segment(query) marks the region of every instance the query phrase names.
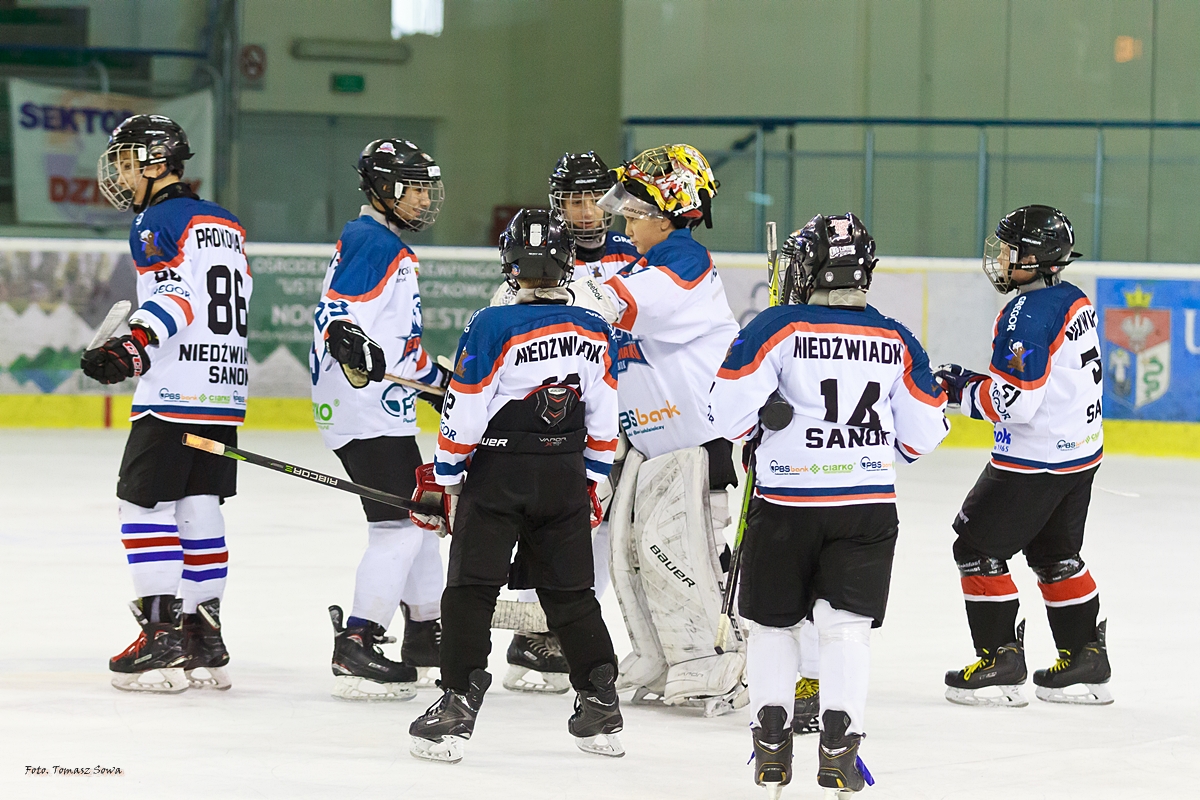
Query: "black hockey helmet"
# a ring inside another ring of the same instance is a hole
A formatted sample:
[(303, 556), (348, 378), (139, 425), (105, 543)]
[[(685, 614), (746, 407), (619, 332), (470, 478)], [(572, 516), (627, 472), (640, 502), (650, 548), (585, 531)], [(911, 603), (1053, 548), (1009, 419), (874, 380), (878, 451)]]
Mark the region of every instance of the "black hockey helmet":
[[(1048, 286), (1059, 282), (1061, 269), (1082, 255), (1073, 251), (1075, 236), (1070, 221), (1060, 210), (1044, 205), (1029, 205), (1014, 210), (1001, 219), (994, 234), (986, 239), (983, 267), (985, 273), (1001, 294), (1008, 293), (1019, 286), (1012, 281), (1010, 266), (1033, 270)], [(1021, 264), (1031, 256), (1036, 260), (1032, 263)]]
[(596, 204), (615, 183), (615, 178), (603, 161), (592, 150), (581, 154), (565, 153), (561, 156), (549, 178), (551, 208), (561, 217), (575, 238), (578, 247), (593, 248), (602, 246), (612, 221), (612, 213), (599, 208)]
[[(402, 139), (379, 139), (368, 144), (361, 153), (355, 168), (361, 179), (360, 187), (372, 202), (396, 226), (406, 230), (423, 231), (432, 225), (437, 217), (444, 200), (444, 190), (441, 178), (440, 168), (432, 158), (411, 141)], [(426, 190), (429, 204), (408, 206), (401, 203), (406, 190)], [(395, 207), (389, 209), (387, 201), (396, 200)]]
[(499, 248), (503, 271), (510, 286), (516, 287), (516, 279), (547, 279), (563, 286), (571, 279), (574, 267), (575, 249), (574, 238), (562, 219), (548, 209), (526, 208), (517, 212), (499, 238)]
[(781, 276), (780, 293), (780, 304), (804, 304), (818, 290), (854, 289), (867, 290), (870, 286), (875, 265), (875, 242), (859, 218), (851, 212), (840, 216), (817, 215), (804, 226), (790, 235), (781, 249), (779, 271)]
[[(165, 164), (169, 173), (182, 177), (184, 170), (184, 162), (193, 156), (186, 133), (175, 121), (166, 116), (139, 114), (125, 119), (111, 133), (108, 145), (97, 164), (97, 178), (100, 190), (111, 205), (124, 212), (133, 206), (137, 179), (145, 168), (157, 164)], [(142, 211), (152, 197), (153, 179), (149, 179), (149, 183), (143, 200), (135, 210)]]

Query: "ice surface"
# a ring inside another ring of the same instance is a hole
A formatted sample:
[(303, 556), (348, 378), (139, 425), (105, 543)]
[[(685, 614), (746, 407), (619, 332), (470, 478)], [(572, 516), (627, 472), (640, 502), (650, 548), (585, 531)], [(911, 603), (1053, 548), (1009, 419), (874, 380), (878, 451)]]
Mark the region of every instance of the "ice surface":
[[(248, 465), (240, 467), (240, 494), (225, 505), (232, 567), (223, 612), (234, 687), (227, 693), (190, 691), (178, 696), (130, 696), (110, 688), (106, 660), (134, 639), (137, 629), (125, 606), (132, 593), (119, 538), (113, 489), (125, 434), (116, 431), (0, 432), (0, 600), (8, 631), (0, 640), (0, 796), (8, 798), (520, 798), (763, 798), (746, 764), (751, 748), (746, 711), (707, 721), (695, 710), (626, 707), (625, 759), (606, 759), (579, 753), (565, 730), (572, 697), (515, 695), (494, 684), (463, 762), (453, 767), (416, 761), (407, 754), (407, 724), (437, 697), (431, 689), (409, 703), (351, 704), (331, 698), (329, 603), (348, 604), (366, 532), (356, 497)], [(1025, 710), (954, 707), (943, 699), (942, 673), (972, 660), (948, 525), (986, 458), (985, 452), (949, 450), (902, 469), (899, 481), (901, 532), (886, 626), (873, 637), (874, 664), (863, 756), (878, 782), (863, 798), (1115, 798), (1196, 795), (1200, 777), (1200, 702), (1192, 672), (1200, 658), (1195, 575), (1200, 558), (1200, 462), (1110, 456), (1097, 477), (1084, 555), (1099, 585), (1109, 631), (1115, 705), (1101, 708), (1052, 706), (1032, 698)], [(243, 447), (340, 475), (340, 467), (315, 433), (245, 432)], [(1028, 618), (1029, 669), (1052, 664), (1054, 651), (1032, 573), (1018, 558), (1012, 566)], [(814, 736), (797, 740), (796, 778), (782, 797), (816, 799)], [(121, 767), (117, 777), (26, 776), (26, 766)], [(612, 593), (602, 603), (620, 655), (629, 649)], [(509, 633), (495, 632), (491, 671), (500, 677)]]

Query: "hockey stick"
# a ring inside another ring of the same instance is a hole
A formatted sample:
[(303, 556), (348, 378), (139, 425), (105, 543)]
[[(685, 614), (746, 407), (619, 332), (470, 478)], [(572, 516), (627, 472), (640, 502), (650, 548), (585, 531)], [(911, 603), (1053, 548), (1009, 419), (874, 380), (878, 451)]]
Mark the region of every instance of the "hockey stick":
[(92, 350), (99, 347), (110, 338), (120, 325), (124, 323), (131, 307), (131, 302), (127, 300), (119, 300), (112, 306), (101, 323), (92, 339), (85, 349)]
[(384, 378), (393, 383), (422, 392), (442, 396), (446, 395), (446, 389), (433, 385), (420, 382), (415, 380), (404, 378), (387, 373), (385, 373)]
[(445, 517), (442, 507), (415, 502), (409, 499), (324, 474), (302, 467), (255, 454), (244, 450), (227, 446), (219, 442), (192, 434), (184, 434), (182, 442), (185, 446), (263, 467), (325, 485), (405, 510), (431, 516)]
[[(739, 521), (721, 608), (714, 645), (715, 650), (719, 655), (724, 652), (735, 618), (733, 605), (740, 573), (740, 559), (749, 505), (753, 495), (755, 466), (753, 454), (748, 465)], [(779, 279), (777, 266), (778, 252), (776, 222), (766, 222), (767, 257), (769, 276), (769, 307), (779, 305)]]

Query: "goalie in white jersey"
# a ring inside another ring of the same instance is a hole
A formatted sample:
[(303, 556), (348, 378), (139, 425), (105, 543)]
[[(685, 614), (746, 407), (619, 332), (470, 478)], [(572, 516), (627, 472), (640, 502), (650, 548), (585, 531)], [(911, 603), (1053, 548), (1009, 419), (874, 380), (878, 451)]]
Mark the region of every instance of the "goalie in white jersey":
[(227, 552), (220, 503), (236, 493), (236, 462), (182, 446), (183, 433), (192, 433), (233, 446), (245, 414), (248, 391), (247, 316), (252, 283), (244, 252), (245, 234), (236, 217), (214, 203), (199, 199), (183, 179), (184, 161), (192, 156), (185, 132), (169, 117), (139, 114), (122, 122), (113, 132), (98, 165), (99, 187), (114, 208), (136, 211), (129, 239), (137, 276), (138, 307), (129, 318), (131, 333), (83, 354), (84, 373), (106, 385), (139, 377), (133, 400), (131, 429), (117, 480), (122, 539), (139, 599), (131, 605), (143, 632), (130, 647), (110, 661), (114, 687), (125, 690), (175, 693), (194, 687), (230, 688), (225, 666), (230, 660), (221, 636), (220, 605), (227, 577)]
[(993, 455), (952, 523), (958, 537), (952, 549), (960, 574), (969, 625), (979, 661), (945, 675), (947, 699), (960, 704), (1026, 706), (1018, 687), (1026, 681), (1023, 624), (1017, 625), (1018, 595), (1006, 562), (1020, 550), (1037, 577), (1059, 656), (1054, 666), (1033, 673), (1037, 697), (1052, 702), (1104, 704), (1113, 702), (1105, 685), (1110, 677), (1103, 622), (1097, 623), (1100, 601), (1097, 587), (1080, 554), (1092, 483), (1102, 457), (1102, 369), (1096, 312), (1082, 290), (1060, 279), (1060, 271), (1075, 258), (1073, 228), (1060, 210), (1033, 204), (1006, 214), (987, 243), (983, 269), (1000, 293), (1018, 292), (995, 320), (992, 362), (985, 376), (948, 364), (936, 374), (965, 415), (995, 423)]
[[(416, 490), (416, 471), (423, 462), (417, 444), (416, 400), (420, 396), (440, 411), (442, 397), (384, 380), (385, 373), (444, 388), (450, 376), (423, 350), (417, 257), (400, 237), (432, 226), (442, 205), (443, 189), (438, 165), (412, 141), (382, 138), (366, 145), (356, 165), (367, 202), (342, 231), (314, 316), (314, 345), (310, 354), (314, 416), (326, 444), (337, 455), (353, 481), (407, 498)], [(351, 700), (401, 700), (414, 698), (419, 668), (438, 667), (437, 650), (443, 570), (436, 534), (413, 525), (406, 512), (365, 498), (362, 503), (367, 520), (368, 543), (356, 573), (353, 606), (343, 628), (341, 607), (329, 607), (336, 636), (331, 668), (335, 677), (334, 696)], [(385, 657), (379, 647), (400, 603), (406, 613), (400, 663)]]
[[(761, 439), (755, 451), (755, 485), (741, 546), (740, 615), (749, 621), (748, 667), (757, 781), (775, 794), (791, 780), (793, 695), (798, 665), (801, 621), (811, 617), (819, 633), (821, 733), (818, 784), (836, 790), (859, 791), (870, 777), (857, 759), (868, 689), (871, 628), (883, 624), (898, 526), (895, 504), (894, 463), (898, 456), (910, 461), (933, 450), (948, 433), (943, 392), (934, 381), (924, 349), (904, 326), (865, 303), (875, 262), (875, 243), (857, 217), (851, 215), (815, 218), (789, 237), (782, 251), (780, 295), (783, 305), (766, 309), (736, 336), (711, 392), (711, 410), (717, 430), (731, 438)], [(791, 407), (791, 419), (764, 431), (758, 413), (770, 398)]]
[(620, 688), (635, 688), (635, 701), (657, 694), (667, 704), (702, 703), (707, 714), (724, 713), (744, 701), (744, 655), (739, 641), (720, 655), (712, 648), (721, 600), (723, 533), (729, 522), (727, 487), (737, 482), (732, 460), (732, 444), (715, 429), (708, 415), (708, 391), (737, 326), (709, 252), (691, 234), (701, 222), (711, 228), (712, 204), (718, 185), (710, 165), (696, 148), (680, 143), (647, 150), (614, 170), (616, 182), (598, 206), (626, 217), (626, 231), (642, 257), (605, 282), (602, 289), (616, 310), (621, 426), (633, 449), (625, 461), (612, 505), (611, 562), (613, 586), (621, 605), (634, 650), (621, 664)]

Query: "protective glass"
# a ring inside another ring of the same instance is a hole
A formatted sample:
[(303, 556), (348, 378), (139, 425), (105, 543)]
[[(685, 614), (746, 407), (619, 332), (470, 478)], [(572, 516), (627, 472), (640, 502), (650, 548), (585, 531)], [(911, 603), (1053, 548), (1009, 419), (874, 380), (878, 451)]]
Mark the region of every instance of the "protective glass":
[(125, 211), (132, 207), (134, 200), (136, 187), (147, 160), (147, 151), (145, 145), (123, 143), (110, 145), (100, 157), (97, 166), (97, 178), (100, 191), (111, 205), (119, 211)]
[(602, 210), (628, 218), (645, 219), (664, 219), (668, 218), (659, 209), (647, 202), (638, 198), (627, 192), (621, 183), (617, 183), (597, 202), (597, 206)]
[(982, 267), (985, 274), (999, 293), (1006, 294), (1014, 288), (1011, 278), (1010, 264), (1019, 260), (1016, 250), (1010, 245), (1000, 240), (994, 234), (985, 239), (985, 244)]
[(432, 181), (412, 180), (396, 184), (399, 193), (392, 213), (410, 229), (417, 232), (425, 230), (434, 224), (444, 201), (444, 188), (440, 178)]
[(571, 191), (553, 190), (549, 196), (552, 208), (564, 222), (566, 227), (574, 237), (577, 247), (594, 248), (603, 246), (614, 215), (600, 207), (599, 202), (605, 193), (597, 190), (585, 191)]

